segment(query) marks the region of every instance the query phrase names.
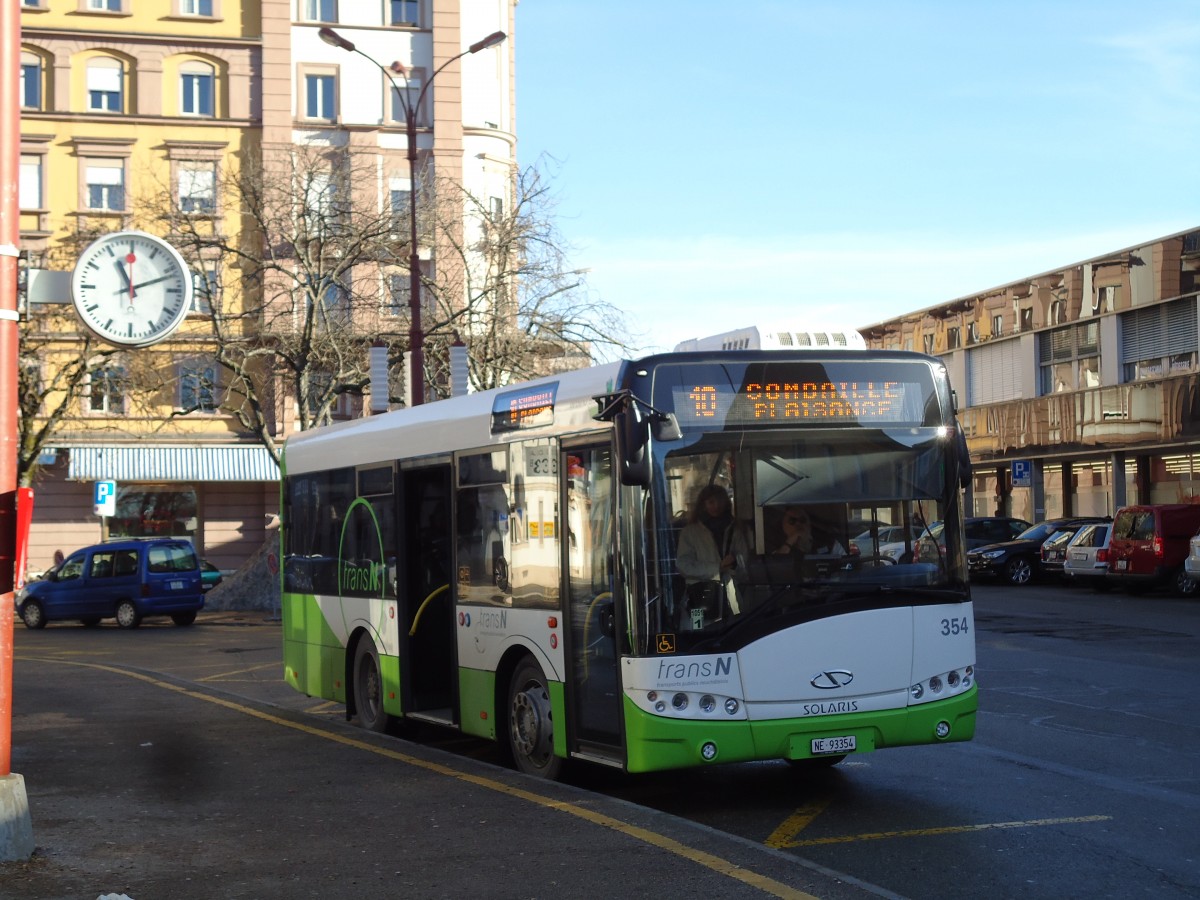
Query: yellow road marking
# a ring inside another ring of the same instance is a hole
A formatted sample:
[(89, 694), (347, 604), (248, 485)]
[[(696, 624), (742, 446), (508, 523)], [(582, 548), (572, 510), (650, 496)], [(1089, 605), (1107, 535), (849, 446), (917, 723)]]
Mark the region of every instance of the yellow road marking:
[(96, 669), (124, 676), (254, 717), (260, 720), (381, 756), (489, 790), (515, 797), (545, 808), (560, 811), (659, 848), (757, 889), (771, 896), (793, 900), (819, 900), (814, 896), (760, 874), (744, 869), (725, 859), (690, 847), (663, 835), (570, 803), (556, 800), (482, 776), (474, 775), (440, 764), (301, 723), (295, 722), (222, 698), (208, 695), (146, 675), (107, 665), (50, 658), (16, 657), (28, 661), (56, 662)]
[(1009, 829), (1098, 822), (1111, 820), (1112, 816), (1102, 815), (1078, 817), (1054, 818), (957, 826), (899, 831), (893, 831), (789, 841), (772, 845), (781, 849), (786, 848), (813, 846), (907, 837), (933, 836), (1001, 829)]
[(282, 671), (282, 662), (271, 662), (243, 669), (211, 675), (196, 679), (199, 682), (205, 682), (217, 680), (269, 668), (278, 668)]
[(779, 848), (793, 846), (789, 842), (827, 808), (832, 798), (820, 798), (799, 808), (790, 816), (766, 839), (765, 844), (770, 847)]

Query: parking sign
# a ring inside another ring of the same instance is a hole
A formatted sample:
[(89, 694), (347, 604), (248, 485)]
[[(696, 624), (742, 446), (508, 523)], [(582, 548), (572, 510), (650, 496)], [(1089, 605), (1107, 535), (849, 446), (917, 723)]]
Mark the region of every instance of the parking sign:
[(116, 508), (116, 483), (113, 479), (94, 482), (94, 514), (98, 516), (111, 516), (115, 514)]
[(1011, 470), (1012, 474), (1012, 483), (1014, 487), (1032, 487), (1032, 471), (1031, 462), (1027, 460), (1016, 460), (1012, 462)]

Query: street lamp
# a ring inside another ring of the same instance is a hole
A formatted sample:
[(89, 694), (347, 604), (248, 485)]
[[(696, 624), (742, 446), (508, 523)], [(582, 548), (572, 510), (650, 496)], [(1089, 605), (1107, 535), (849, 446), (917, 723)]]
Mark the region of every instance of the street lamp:
[[(408, 103), (408, 80), (406, 67), (396, 60), (387, 68), (329, 27), (321, 27), (319, 37), (327, 44), (362, 56), (376, 66), (388, 79), (397, 95), (404, 113), (407, 138), (407, 153), (410, 175), (410, 295), (409, 299), (411, 370), (413, 374), (412, 406), (424, 403), (425, 384), (424, 371), (424, 335), (421, 323), (420, 290), (420, 267), (417, 242), (416, 190), (417, 186), (416, 171), (417, 154), (416, 143), (416, 114), (429, 87), (438, 74), (452, 63), (463, 57), (497, 45), (505, 40), (506, 34), (499, 30), (472, 44), (465, 50), (445, 61), (423, 84), (414, 104)], [(404, 80), (405, 90), (401, 90), (392, 73), (399, 74)]]

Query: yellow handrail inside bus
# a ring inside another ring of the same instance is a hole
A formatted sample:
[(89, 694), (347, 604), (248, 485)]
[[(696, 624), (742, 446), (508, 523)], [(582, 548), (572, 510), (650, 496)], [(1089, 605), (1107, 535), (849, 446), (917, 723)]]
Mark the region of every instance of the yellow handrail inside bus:
[(437, 588), (428, 595), (421, 604), (414, 619), (413, 623), (408, 634), (410, 637), (414, 636), (419, 624), (420, 618), (428, 604), (438, 595), (443, 591), (448, 590), (450, 586), (448, 583)]
[(584, 627), (584, 639), (583, 643), (584, 657), (584, 672), (583, 676), (586, 681), (588, 674), (588, 668), (589, 662), (586, 650), (590, 646), (588, 633), (592, 619), (592, 613), (596, 605), (601, 601), (612, 597), (611, 591), (606, 591), (597, 595), (590, 603)]

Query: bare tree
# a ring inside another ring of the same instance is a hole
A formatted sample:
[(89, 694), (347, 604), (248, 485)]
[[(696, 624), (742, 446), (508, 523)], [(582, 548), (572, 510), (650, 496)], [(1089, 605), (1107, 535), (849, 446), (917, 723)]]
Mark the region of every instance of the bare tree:
[[(455, 265), (439, 267), (437, 321), (426, 329), (433, 349), (426, 352), (441, 376), (434, 383), (445, 384), (446, 350), (456, 336), (468, 345), (470, 387), (482, 390), (567, 369), (579, 368), (629, 349), (632, 336), (620, 310), (596, 296), (587, 283), (587, 269), (570, 269), (569, 249), (555, 222), (556, 199), (544, 160), (517, 173), (511, 196), (501, 209), (489, 198), (478, 197), (456, 183), (438, 184), (440, 247), (452, 253)], [(456, 215), (467, 227), (452, 228)]]
[[(140, 217), (166, 233), (196, 269), (207, 273), (198, 288), (210, 318), (213, 357), (222, 370), (223, 406), (278, 459), (281, 440), (293, 429), (303, 430), (328, 422), (344, 396), (358, 403), (370, 385), (369, 347), (384, 344), (395, 384), (400, 384), (409, 333), (409, 192), (389, 192), (389, 178), (406, 170), (404, 158), (334, 140), (227, 158), (217, 173), (209, 207), (198, 210), (178, 184), (163, 185), (141, 204)], [(596, 352), (625, 347), (626, 335), (618, 312), (592, 297), (580, 272), (567, 270), (566, 252), (553, 222), (551, 196), (543, 175), (535, 167), (519, 174), (510, 202), (499, 208), (450, 181), (424, 178), (416, 196), (420, 248), (433, 248), (434, 264), (421, 272), (426, 378), (434, 397), (448, 393), (448, 348), (457, 337), (468, 344), (472, 388), (482, 389), (589, 362)], [(389, 401), (399, 401), (401, 389), (391, 389)]]
[[(99, 340), (80, 324), (70, 303), (26, 303), (21, 322), (18, 371), (18, 425), (17, 476), (19, 486), (27, 487), (35, 484), (43, 451), (54, 443), (87, 433), (92, 438), (105, 429), (118, 439), (129, 436), (125, 429), (131, 420), (138, 420), (138, 435), (146, 433), (145, 424), (156, 420), (153, 409), (174, 376), (167, 356), (143, 351), (134, 356)], [(113, 413), (110, 419), (88, 416), (85, 427), (83, 414), (102, 410)]]

